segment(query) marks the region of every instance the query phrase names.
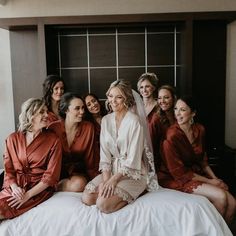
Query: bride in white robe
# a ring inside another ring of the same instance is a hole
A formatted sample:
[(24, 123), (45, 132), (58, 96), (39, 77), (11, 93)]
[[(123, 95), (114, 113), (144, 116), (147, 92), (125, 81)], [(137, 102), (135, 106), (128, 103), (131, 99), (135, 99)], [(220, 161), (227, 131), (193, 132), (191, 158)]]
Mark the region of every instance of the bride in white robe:
[[(103, 117), (101, 125), (100, 144), (100, 166), (99, 168), (102, 174), (96, 177), (90, 182), (87, 185), (83, 194), (82, 200), (85, 204), (90, 205), (96, 204), (97, 206), (102, 212), (109, 213), (116, 211), (137, 198), (148, 188), (148, 184), (150, 184), (149, 177), (148, 158), (144, 159), (152, 153), (147, 154), (147, 150), (145, 130), (146, 127), (140, 122), (140, 118), (133, 110), (135, 102), (132, 90), (127, 81), (119, 80), (112, 83), (107, 93), (108, 102), (111, 107), (113, 112)], [(153, 164), (153, 158), (149, 163)], [(156, 188), (158, 185), (156, 181)]]

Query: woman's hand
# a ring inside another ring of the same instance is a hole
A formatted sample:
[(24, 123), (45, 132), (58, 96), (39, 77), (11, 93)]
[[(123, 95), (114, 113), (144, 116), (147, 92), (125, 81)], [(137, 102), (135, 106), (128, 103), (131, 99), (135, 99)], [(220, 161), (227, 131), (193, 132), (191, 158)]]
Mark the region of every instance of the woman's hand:
[(99, 188), (99, 197), (109, 198), (110, 197), (114, 195), (115, 188), (117, 184), (117, 179), (112, 177), (110, 179), (105, 182), (104, 182), (100, 184), (98, 190)]
[(26, 202), (31, 198), (29, 192), (25, 192), (22, 198), (21, 199), (15, 196), (10, 197), (7, 201), (9, 206), (12, 208), (14, 208), (18, 209)]
[(16, 184), (12, 184), (14, 185), (11, 185), (12, 195), (13, 196), (18, 199), (22, 199), (25, 193), (25, 190), (17, 185)]
[(214, 179), (209, 179), (209, 183), (225, 190), (226, 191), (228, 191), (228, 187), (222, 180), (217, 178), (212, 178)]

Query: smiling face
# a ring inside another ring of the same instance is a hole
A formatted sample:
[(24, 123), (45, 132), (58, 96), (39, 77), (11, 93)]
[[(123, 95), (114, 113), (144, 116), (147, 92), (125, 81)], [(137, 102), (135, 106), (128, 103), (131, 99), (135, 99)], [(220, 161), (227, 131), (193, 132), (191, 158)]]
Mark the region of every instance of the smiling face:
[(38, 110), (34, 116), (33, 114), (32, 121), (32, 130), (36, 131), (40, 130), (45, 127), (47, 127), (48, 123), (48, 110), (46, 106), (43, 106), (39, 111)]
[(68, 110), (66, 112), (66, 119), (68, 119), (73, 122), (81, 122), (85, 111), (84, 104), (84, 102), (79, 98), (74, 98), (70, 101), (70, 105), (68, 106)]
[(122, 94), (119, 88), (115, 87), (111, 88), (108, 94), (108, 98), (109, 104), (110, 104), (113, 111), (116, 112), (121, 112), (125, 110), (126, 110), (126, 108), (124, 104), (125, 100), (125, 99)]
[(91, 114), (96, 114), (100, 113), (100, 109), (101, 109), (100, 105), (97, 99), (91, 95), (89, 95), (85, 98), (85, 102), (88, 110)]
[(183, 101), (179, 99), (176, 103), (174, 110), (175, 116), (178, 124), (181, 126), (181, 125), (190, 124), (192, 119), (195, 115), (195, 112), (192, 112), (192, 111), (188, 105)]
[(52, 90), (52, 99), (56, 101), (60, 101), (61, 97), (64, 93), (64, 85), (62, 81), (58, 81), (60, 82), (57, 82), (54, 86)]
[(140, 84), (140, 86), (139, 91), (142, 97), (144, 98), (148, 98), (153, 96), (153, 92), (155, 91), (155, 87), (152, 85), (150, 81), (146, 79), (147, 80), (142, 81)]
[(171, 92), (167, 89), (160, 89), (158, 93), (158, 103), (161, 108), (163, 111), (167, 111), (171, 109), (174, 105), (174, 98), (172, 96)]

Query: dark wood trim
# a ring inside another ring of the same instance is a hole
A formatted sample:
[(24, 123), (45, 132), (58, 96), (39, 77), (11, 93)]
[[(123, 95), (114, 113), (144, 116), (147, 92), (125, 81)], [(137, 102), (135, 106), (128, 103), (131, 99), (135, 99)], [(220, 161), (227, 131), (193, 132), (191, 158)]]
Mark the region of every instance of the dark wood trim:
[(99, 15), (77, 16), (64, 16), (42, 17), (34, 17), (12, 18), (0, 18), (0, 27), (11, 30), (33, 28), (37, 28), (39, 22), (46, 25), (65, 25), (102, 24), (119, 24), (126, 23), (157, 22), (162, 22), (194, 20), (225, 20), (229, 22), (236, 20), (236, 11), (221, 11), (217, 12), (199, 12), (177, 13), (167, 13), (145, 14), (135, 14), (113, 15)]

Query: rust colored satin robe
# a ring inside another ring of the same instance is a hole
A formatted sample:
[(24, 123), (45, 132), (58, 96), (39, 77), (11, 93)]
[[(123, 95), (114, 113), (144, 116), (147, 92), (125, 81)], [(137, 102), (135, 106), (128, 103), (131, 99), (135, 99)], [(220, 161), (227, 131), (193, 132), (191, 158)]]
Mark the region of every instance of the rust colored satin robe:
[(194, 188), (196, 188), (203, 183), (201, 182), (192, 180), (194, 173), (201, 175), (205, 175), (203, 169), (204, 167), (208, 165), (205, 150), (205, 130), (203, 126), (199, 124), (193, 124), (193, 130), (194, 140), (192, 144), (189, 141), (185, 134), (180, 128), (177, 123), (170, 127), (167, 131), (166, 138), (163, 142), (161, 149), (162, 153), (162, 164), (160, 169), (158, 173), (158, 179), (161, 186), (182, 191), (185, 192), (192, 193)]
[(94, 126), (91, 122), (85, 121), (78, 123), (78, 129), (73, 142), (69, 148), (68, 144), (65, 129), (65, 125), (64, 120), (59, 120), (49, 125), (49, 129), (53, 130), (58, 136), (60, 138), (63, 148), (62, 168), (61, 175), (61, 179), (70, 177), (70, 176), (78, 174), (82, 174), (89, 178), (89, 180), (95, 177), (99, 174), (99, 155), (94, 154), (96, 150), (95, 147), (95, 133)]
[[(25, 134), (21, 132), (16, 132), (12, 134), (6, 139), (6, 143), (4, 157), (5, 176), (4, 177), (3, 189), (0, 193), (0, 213), (6, 218), (13, 218), (27, 211), (52, 196), (56, 185), (59, 179), (61, 167), (61, 159), (62, 157), (60, 140), (58, 138), (55, 134), (47, 130), (43, 130), (26, 148), (26, 141)], [(43, 182), (51, 186), (40, 193), (36, 195), (23, 204), (19, 209), (9, 207), (7, 201), (11, 195), (10, 185), (14, 183), (27, 191), (40, 182)]]
[(50, 124), (58, 120), (60, 119), (53, 113), (54, 112), (48, 111), (48, 112), (48, 123)]
[(150, 135), (152, 143), (154, 158), (154, 160), (156, 172), (159, 170), (161, 161), (160, 152), (160, 146), (163, 139), (165, 138), (166, 132), (169, 126), (169, 123), (162, 124), (159, 116), (157, 113), (157, 107), (156, 105), (148, 115), (147, 118)]

